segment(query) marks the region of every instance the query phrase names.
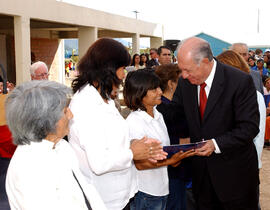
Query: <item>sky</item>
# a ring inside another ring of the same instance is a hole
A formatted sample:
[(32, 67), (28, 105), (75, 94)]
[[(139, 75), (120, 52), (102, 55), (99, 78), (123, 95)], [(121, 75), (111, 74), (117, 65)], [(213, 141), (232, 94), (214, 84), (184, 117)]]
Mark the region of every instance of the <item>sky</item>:
[[(231, 43), (236, 42), (244, 42), (250, 45), (270, 45), (270, 14), (269, 10), (270, 6), (270, 0), (187, 0), (183, 1), (183, 0), (125, 0), (61, 0), (64, 2), (86, 7), (132, 18), (135, 18), (135, 13), (132, 11), (138, 11), (137, 18), (144, 21), (162, 24), (164, 25), (164, 39), (184, 39), (202, 32)], [(258, 9), (260, 15), (258, 20)], [(259, 34), (258, 31), (258, 21), (259, 23)]]

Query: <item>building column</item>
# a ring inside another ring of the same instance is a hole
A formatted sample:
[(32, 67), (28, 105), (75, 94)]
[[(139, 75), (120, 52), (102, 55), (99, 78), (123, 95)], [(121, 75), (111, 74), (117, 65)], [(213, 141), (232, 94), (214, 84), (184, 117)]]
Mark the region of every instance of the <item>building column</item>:
[(133, 34), (132, 39), (132, 55), (136, 54), (136, 53), (140, 54), (140, 36), (137, 32), (136, 34)]
[(29, 17), (21, 16), (14, 16), (14, 30), (15, 50), (15, 54), (16, 74), (16, 85), (19, 85), (24, 82), (30, 80), (30, 74), (31, 58), (30, 37), (30, 19)]
[(65, 58), (64, 43), (64, 39), (59, 39), (58, 41), (59, 43), (58, 48), (56, 53), (58, 56), (59, 61), (58, 72), (58, 81), (63, 84), (65, 84)]
[(97, 40), (98, 36), (98, 31), (97, 27), (80, 27), (78, 33), (79, 47), (78, 52), (79, 50), (79, 58), (82, 58), (83, 56), (87, 51), (90, 46)]
[(160, 37), (150, 37), (150, 48), (158, 48), (163, 45), (163, 39)]

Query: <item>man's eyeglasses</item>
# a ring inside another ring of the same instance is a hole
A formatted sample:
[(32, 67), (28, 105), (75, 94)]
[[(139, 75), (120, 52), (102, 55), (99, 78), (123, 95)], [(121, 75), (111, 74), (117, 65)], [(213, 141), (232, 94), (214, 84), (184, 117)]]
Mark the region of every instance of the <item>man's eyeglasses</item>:
[(49, 73), (45, 73), (41, 74), (35, 74), (36, 77), (48, 77), (49, 75)]
[(162, 54), (162, 56), (171, 56), (171, 54), (169, 52), (168, 54), (164, 53), (166, 54)]

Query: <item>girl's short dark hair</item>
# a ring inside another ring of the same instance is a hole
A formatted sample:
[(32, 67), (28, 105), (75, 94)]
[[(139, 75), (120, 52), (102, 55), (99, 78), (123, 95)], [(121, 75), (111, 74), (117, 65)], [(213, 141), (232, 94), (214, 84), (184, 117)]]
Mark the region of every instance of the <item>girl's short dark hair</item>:
[(112, 85), (119, 86), (121, 80), (117, 78), (116, 71), (118, 68), (128, 66), (130, 63), (130, 56), (126, 48), (119, 42), (115, 40), (108, 38), (99, 39), (91, 45), (85, 55), (80, 60), (78, 65), (79, 75), (72, 83), (73, 92), (80, 90), (84, 85), (88, 84), (93, 85), (96, 89), (100, 88), (100, 94), (104, 99), (108, 99), (112, 90)]
[(170, 80), (177, 83), (177, 82), (182, 71), (179, 69), (177, 64), (167, 64), (163, 65), (157, 66), (155, 72), (161, 80), (161, 86), (160, 86), (163, 92), (168, 88), (168, 81)]
[(160, 86), (160, 80), (158, 76), (156, 75), (152, 69), (140, 69), (140, 70), (129, 72), (126, 78), (123, 91), (124, 99), (125, 103), (127, 107), (134, 111), (140, 109), (144, 111), (146, 111), (146, 109), (142, 101), (143, 99), (146, 95), (148, 90), (152, 90), (155, 89)]

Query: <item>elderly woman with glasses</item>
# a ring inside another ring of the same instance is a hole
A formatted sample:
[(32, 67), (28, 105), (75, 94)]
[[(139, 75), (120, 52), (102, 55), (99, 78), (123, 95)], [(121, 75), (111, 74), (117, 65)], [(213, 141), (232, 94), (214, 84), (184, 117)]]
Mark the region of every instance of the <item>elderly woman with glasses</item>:
[(7, 123), (12, 133), (13, 141), (17, 148), (12, 158), (8, 169), (6, 181), (6, 189), (11, 209), (25, 209), (29, 210), (34, 209), (44, 210), (75, 209), (106, 209), (101, 199), (93, 186), (85, 181), (83, 176), (80, 172), (76, 157), (68, 143), (62, 139), (69, 131), (68, 124), (73, 115), (68, 107), (69, 101), (68, 96), (71, 92), (69, 88), (56, 82), (48, 81), (31, 81), (23, 84), (15, 88), (7, 98), (6, 103), (6, 117)]

